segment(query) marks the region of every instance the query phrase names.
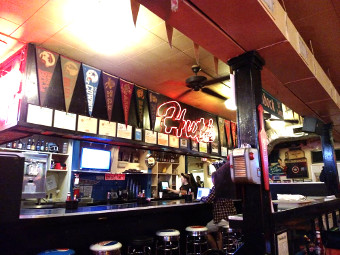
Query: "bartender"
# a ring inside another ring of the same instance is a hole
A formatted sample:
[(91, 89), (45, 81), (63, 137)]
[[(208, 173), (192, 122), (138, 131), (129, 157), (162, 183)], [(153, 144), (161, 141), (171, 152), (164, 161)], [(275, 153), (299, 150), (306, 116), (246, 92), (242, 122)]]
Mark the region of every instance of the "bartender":
[(184, 195), (188, 194), (189, 190), (192, 191), (192, 185), (190, 183), (190, 179), (191, 179), (189, 175), (184, 173), (181, 173), (181, 184), (182, 184), (179, 190), (171, 189), (172, 188), (167, 188), (168, 191), (172, 193)]

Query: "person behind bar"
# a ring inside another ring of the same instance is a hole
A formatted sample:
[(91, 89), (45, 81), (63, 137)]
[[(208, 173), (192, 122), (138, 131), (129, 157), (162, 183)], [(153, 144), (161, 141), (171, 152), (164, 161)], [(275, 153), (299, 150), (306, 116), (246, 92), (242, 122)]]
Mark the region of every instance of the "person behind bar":
[(170, 188), (167, 188), (168, 191), (173, 193), (185, 195), (189, 192), (189, 189), (192, 190), (192, 186), (190, 180), (191, 179), (189, 175), (184, 173), (181, 173), (181, 182), (182, 184), (179, 190), (175, 190)]
[(196, 177), (196, 180), (197, 186), (203, 188), (204, 187), (204, 183), (205, 182), (201, 181), (201, 178), (198, 174)]
[(231, 198), (235, 196), (235, 187), (231, 180), (230, 169), (230, 165), (228, 161), (221, 167), (212, 174), (212, 178), (213, 186), (208, 196), (201, 199), (205, 203), (213, 203), (213, 219), (207, 224), (208, 232), (208, 242), (212, 249), (217, 249), (222, 250), (222, 235), (219, 229), (224, 226), (229, 226), (228, 220), (228, 216), (237, 214), (236, 209)]

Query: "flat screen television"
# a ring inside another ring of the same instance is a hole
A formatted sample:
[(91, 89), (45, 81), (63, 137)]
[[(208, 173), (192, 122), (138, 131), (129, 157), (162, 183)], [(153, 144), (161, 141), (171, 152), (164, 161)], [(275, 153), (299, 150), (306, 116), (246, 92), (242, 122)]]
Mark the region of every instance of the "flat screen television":
[(81, 154), (80, 169), (87, 170), (108, 171), (110, 170), (111, 160), (111, 151), (98, 149), (88, 148), (83, 147), (81, 151)]

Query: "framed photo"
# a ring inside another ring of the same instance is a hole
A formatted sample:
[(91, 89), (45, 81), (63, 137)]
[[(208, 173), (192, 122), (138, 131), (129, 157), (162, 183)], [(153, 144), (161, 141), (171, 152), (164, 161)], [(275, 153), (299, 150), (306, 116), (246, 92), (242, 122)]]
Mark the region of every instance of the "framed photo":
[(146, 143), (155, 144), (157, 144), (157, 132), (155, 131), (149, 130), (145, 130), (144, 134), (144, 138)]
[(191, 140), (191, 150), (194, 151), (198, 151), (199, 143), (194, 140)]
[(179, 148), (179, 138), (177, 136), (169, 135), (169, 146), (175, 148)]
[(160, 133), (158, 133), (158, 145), (168, 146), (169, 144), (169, 138), (168, 134)]
[(142, 129), (138, 128), (135, 128), (135, 134), (134, 139), (138, 141), (142, 141)]
[(188, 148), (188, 139), (182, 138), (180, 138), (180, 148)]
[(200, 142), (199, 145), (199, 152), (207, 153), (208, 151), (208, 144), (204, 142)]
[(219, 143), (217, 142), (212, 142), (211, 145), (211, 153), (214, 154), (219, 154)]
[(104, 120), (99, 120), (99, 135), (102, 135), (114, 137), (116, 136), (116, 122), (111, 122)]
[(132, 139), (132, 126), (128, 125), (126, 126), (125, 124), (119, 123), (117, 125), (117, 137), (122, 138), (128, 139)]
[(221, 147), (221, 156), (226, 157), (228, 156), (228, 148), (226, 147)]

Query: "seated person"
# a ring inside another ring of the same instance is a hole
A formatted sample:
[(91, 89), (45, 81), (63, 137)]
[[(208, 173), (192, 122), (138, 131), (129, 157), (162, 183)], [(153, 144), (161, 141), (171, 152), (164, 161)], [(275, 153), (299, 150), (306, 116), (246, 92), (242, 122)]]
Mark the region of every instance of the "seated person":
[[(219, 229), (223, 226), (228, 226), (228, 216), (237, 214), (236, 209), (233, 202), (230, 198), (235, 196), (235, 187), (231, 180), (230, 171), (230, 165), (228, 161), (226, 164), (225, 164), (212, 174), (212, 181), (214, 185), (211, 190), (208, 196), (201, 199), (204, 202), (213, 204), (213, 219), (207, 224), (208, 232), (208, 242), (212, 249), (217, 249), (222, 250), (222, 235)], [(214, 238), (213, 232), (214, 233), (216, 238)]]

